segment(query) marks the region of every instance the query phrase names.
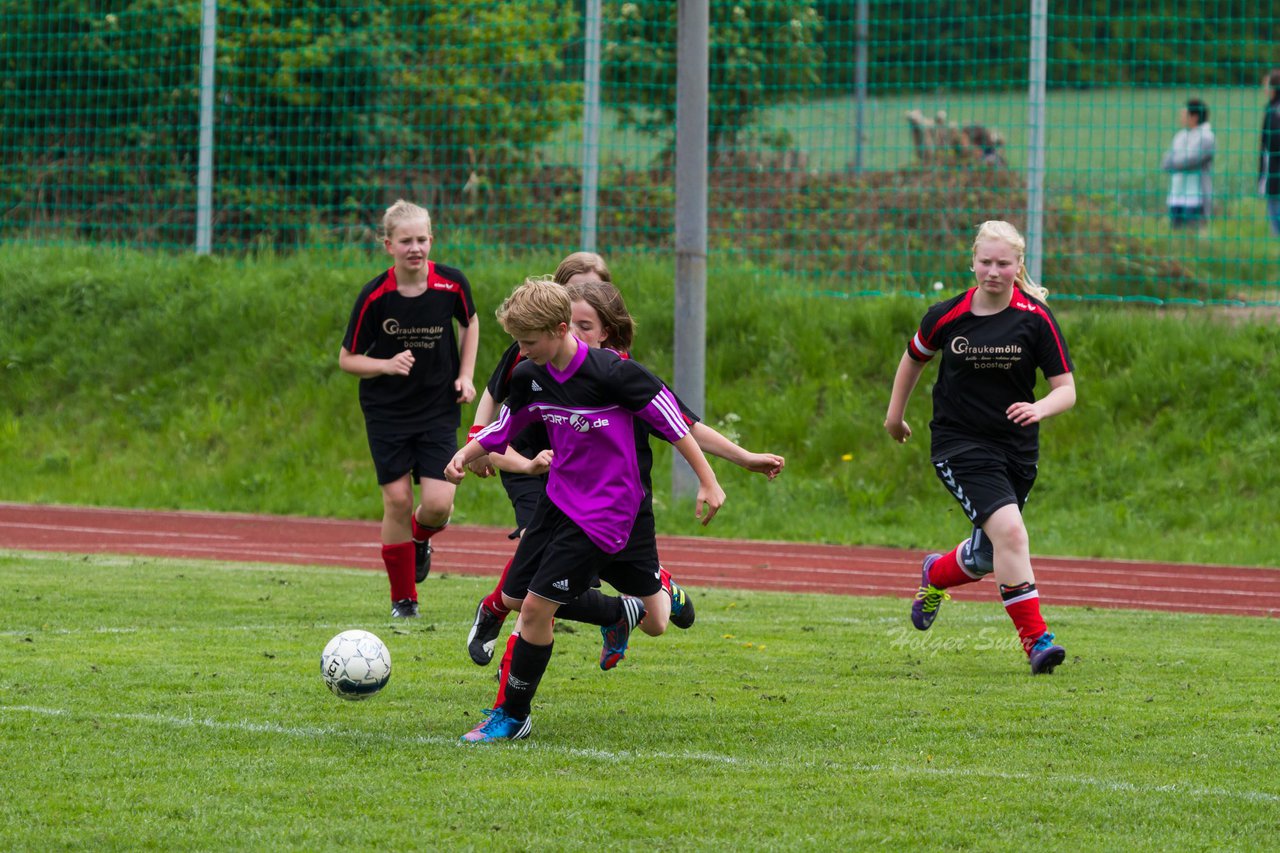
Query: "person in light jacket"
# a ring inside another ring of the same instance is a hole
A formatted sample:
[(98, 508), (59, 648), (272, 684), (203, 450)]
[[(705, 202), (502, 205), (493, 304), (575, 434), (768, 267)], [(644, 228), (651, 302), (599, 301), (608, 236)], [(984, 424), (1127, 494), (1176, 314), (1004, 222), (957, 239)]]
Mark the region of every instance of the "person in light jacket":
[(1181, 113), (1182, 129), (1177, 132), (1162, 161), (1162, 169), (1172, 173), (1167, 203), (1173, 228), (1202, 228), (1210, 218), (1212, 198), (1211, 167), (1215, 152), (1215, 138), (1208, 119), (1210, 111), (1201, 99), (1190, 99)]

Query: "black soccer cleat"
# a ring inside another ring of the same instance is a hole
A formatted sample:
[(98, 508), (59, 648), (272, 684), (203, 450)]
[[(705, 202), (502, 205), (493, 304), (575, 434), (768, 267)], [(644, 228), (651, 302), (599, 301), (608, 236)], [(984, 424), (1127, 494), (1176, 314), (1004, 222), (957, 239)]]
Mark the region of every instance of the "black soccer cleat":
[(413, 540), (415, 551), (415, 583), (422, 583), (429, 575), (432, 560), (433, 548), (429, 540), (421, 541)]
[(404, 599), (393, 602), (391, 610), (391, 617), (400, 619), (413, 618), (419, 618), (419, 607), (418, 602), (412, 599)]
[(489, 665), (493, 657), (496, 641), (505, 620), (504, 616), (497, 616), (489, 612), (482, 599), (477, 608), (474, 620), (467, 639), (467, 650), (473, 662), (481, 666)]

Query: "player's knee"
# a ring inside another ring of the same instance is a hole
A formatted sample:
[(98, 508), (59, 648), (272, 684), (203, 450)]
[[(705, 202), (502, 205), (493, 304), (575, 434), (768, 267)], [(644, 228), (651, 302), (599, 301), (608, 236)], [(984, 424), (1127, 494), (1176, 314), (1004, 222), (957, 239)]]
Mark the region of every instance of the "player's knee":
[(645, 617), (641, 621), (638, 626), (640, 630), (648, 636), (657, 637), (665, 633), (669, 623), (669, 619), (665, 617), (658, 617), (653, 614), (646, 613)]
[(392, 489), (383, 490), (384, 513), (389, 517), (407, 519), (413, 510), (412, 492)]

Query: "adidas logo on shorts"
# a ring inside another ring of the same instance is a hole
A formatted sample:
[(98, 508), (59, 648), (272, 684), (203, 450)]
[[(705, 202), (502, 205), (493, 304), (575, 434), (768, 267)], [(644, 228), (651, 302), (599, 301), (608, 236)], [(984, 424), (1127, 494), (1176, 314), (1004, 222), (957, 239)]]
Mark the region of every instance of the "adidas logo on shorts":
[(555, 582), (551, 585), (555, 588), (562, 591), (569, 591), (569, 583), (567, 579), (562, 579)]

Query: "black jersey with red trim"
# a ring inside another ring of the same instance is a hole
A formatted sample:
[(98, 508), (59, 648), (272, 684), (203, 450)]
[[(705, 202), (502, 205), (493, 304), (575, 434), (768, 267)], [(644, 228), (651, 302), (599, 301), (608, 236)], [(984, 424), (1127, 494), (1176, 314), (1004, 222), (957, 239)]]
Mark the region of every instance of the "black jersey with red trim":
[(454, 384), (460, 370), (460, 357), (453, 321), (467, 327), (476, 313), (468, 280), (459, 270), (428, 261), (427, 288), (418, 297), (405, 297), (398, 292), (394, 266), (364, 285), (353, 307), (342, 345), (349, 352), (386, 360), (409, 348), (415, 359), (409, 376), (385, 375), (363, 378), (359, 385), (359, 401), (370, 431), (385, 434), (414, 432), (427, 428), (459, 427), (460, 411)]
[(940, 374), (934, 386), (931, 455), (936, 461), (977, 446), (998, 448), (1031, 463), (1038, 458), (1038, 424), (1019, 426), (1008, 419), (1006, 409), (1017, 401), (1033, 402), (1037, 368), (1048, 378), (1071, 372), (1073, 368), (1064, 336), (1047, 306), (1015, 287), (1009, 308), (993, 315), (976, 315), (971, 311), (976, 288), (930, 307), (906, 350), (912, 359), (925, 363), (941, 352)]
[[(505, 402), (509, 392), (511, 377), (516, 367), (523, 359), (519, 352), (519, 345), (513, 343), (503, 355), (486, 386), (495, 403)], [(650, 436), (657, 435), (646, 422), (638, 418), (635, 422), (637, 459), (646, 494), (652, 496), (652, 481), (653, 452), (649, 441)], [(510, 445), (527, 458), (533, 458), (542, 450), (550, 447), (545, 427), (540, 423), (535, 423), (522, 432)], [(691, 427), (702, 420), (673, 392), (686, 426)], [(629, 354), (619, 353), (620, 358), (629, 359)], [(579, 341), (582, 346), (587, 345)]]

